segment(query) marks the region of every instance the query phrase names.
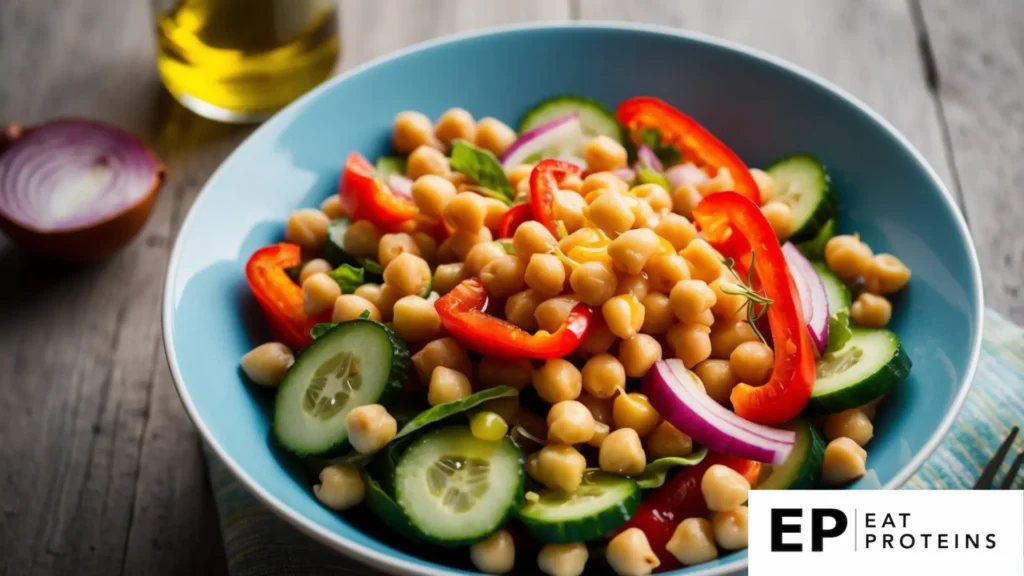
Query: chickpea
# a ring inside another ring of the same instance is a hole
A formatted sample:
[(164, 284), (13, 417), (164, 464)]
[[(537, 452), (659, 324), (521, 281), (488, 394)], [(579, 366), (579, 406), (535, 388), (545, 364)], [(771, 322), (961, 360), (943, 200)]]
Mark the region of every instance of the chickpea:
[(428, 403), (433, 406), (462, 399), (471, 394), (472, 390), (469, 379), (461, 372), (442, 366), (437, 366), (433, 371), (430, 378), (428, 390)]
[(300, 285), (311, 276), (318, 273), (327, 274), (331, 272), (333, 268), (325, 259), (317, 258), (309, 261), (303, 266), (300, 272), (299, 279)]
[(698, 236), (695, 226), (684, 216), (674, 213), (670, 213), (663, 216), (654, 229), (657, 234), (671, 243), (676, 251), (680, 251)]
[(612, 397), (604, 398), (599, 398), (587, 392), (583, 392), (578, 398), (579, 402), (588, 408), (593, 416), (596, 422), (607, 424), (613, 423), (613, 406), (614, 400)]
[(533, 164), (521, 164), (511, 168), (511, 169), (506, 170), (506, 176), (509, 183), (513, 189), (517, 189), (521, 182), (528, 181), (529, 178), (535, 165)]
[(277, 387), (283, 379), (288, 370), (294, 363), (294, 356), (291, 350), (283, 344), (276, 342), (269, 342), (255, 348), (244, 355), (241, 360), (241, 368), (248, 378), (253, 382), (259, 385), (269, 387)]
[(747, 501), (750, 485), (746, 478), (731, 468), (720, 464), (715, 464), (708, 468), (703, 475), (701, 483), (701, 490), (709, 510), (714, 511), (725, 511), (734, 509)]
[(711, 522), (704, 518), (693, 517), (685, 519), (678, 525), (666, 546), (666, 550), (670, 553), (680, 562), (688, 566), (704, 563), (717, 558), (718, 554)]
[(465, 260), (469, 252), (476, 244), (490, 242), (494, 239), (489, 229), (484, 226), (475, 231), (470, 231), (458, 229), (439, 246), (439, 258), (441, 258), (440, 253), (445, 250), (450, 250), (452, 255), (459, 260)]
[(652, 288), (661, 292), (670, 293), (679, 282), (690, 279), (689, 266), (684, 258), (674, 253), (655, 254), (648, 261), (644, 268)]
[(542, 399), (550, 404), (555, 404), (562, 401), (575, 399), (579, 397), (582, 387), (582, 377), (580, 371), (571, 363), (563, 359), (548, 359), (541, 368), (533, 371), (532, 379), (534, 388)]
[(485, 117), (480, 120), (477, 125), (477, 132), (476, 145), (492, 152), (497, 156), (501, 156), (507, 149), (517, 138), (516, 132), (499, 120), (489, 117)]
[(521, 259), (513, 255), (506, 255), (496, 259), (484, 266), (480, 273), (480, 279), (490, 294), (496, 298), (507, 298), (524, 288), (525, 264)]
[(320, 211), (324, 213), (331, 220), (342, 218), (346, 215), (339, 194), (332, 194), (323, 201), (320, 206)]
[(771, 201), (775, 195), (775, 185), (772, 176), (763, 170), (752, 168), (749, 171), (759, 189), (761, 205), (763, 206)]
[(483, 268), (491, 262), (497, 259), (505, 257), (507, 253), (501, 245), (494, 241), (475, 244), (468, 252), (464, 263), (467, 276), (478, 276)]
[(564, 323), (572, 309), (578, 305), (579, 301), (569, 296), (562, 296), (546, 300), (539, 305), (535, 312), (538, 327), (542, 330), (552, 333), (556, 331)]
[(867, 291), (873, 294), (889, 294), (897, 292), (907, 285), (912, 274), (909, 269), (900, 259), (893, 255), (885, 253), (874, 255), (867, 270), (864, 274)]
[(625, 294), (609, 298), (602, 306), (602, 314), (606, 325), (613, 334), (620, 338), (627, 339), (636, 335), (643, 324), (644, 316), (644, 308), (633, 294)]
[(485, 226), (493, 232), (499, 230), (501, 221), (504, 216), (509, 211), (509, 206), (503, 202), (494, 198), (482, 197), (486, 209)]
[(599, 195), (589, 206), (589, 217), (597, 227), (613, 237), (631, 229), (635, 221), (635, 216), (623, 196), (616, 193), (606, 193)]
[(707, 325), (693, 323), (677, 323), (665, 335), (673, 356), (682, 360), (686, 368), (691, 369), (699, 363), (707, 359), (711, 354), (710, 329)]
[(422, 297), (410, 294), (399, 299), (393, 306), (393, 323), (395, 331), (407, 342), (421, 342), (431, 340), (438, 337), (441, 331), (441, 322), (438, 313), (433, 305)]
[(345, 231), (342, 242), (345, 252), (354, 257), (367, 257), (371, 258), (377, 256), (377, 248), (383, 234), (376, 225), (367, 220), (359, 220), (352, 223)]
[(715, 322), (715, 317), (710, 309), (704, 311), (701, 316), (696, 319), (696, 323), (701, 324), (708, 327), (712, 326)]
[(883, 296), (878, 296), (864, 291), (853, 303), (850, 311), (852, 320), (859, 325), (876, 328), (884, 327), (888, 324), (892, 316), (892, 304)]
[(302, 282), (303, 306), (304, 312), (308, 315), (315, 315), (333, 307), (335, 301), (341, 294), (341, 289), (338, 283), (324, 273), (316, 273)]
[(794, 221), (794, 217), (791, 209), (789, 205), (780, 201), (771, 201), (764, 204), (761, 208), (762, 212), (780, 241), (787, 239), (793, 233)]
[(680, 253), (692, 266), (691, 277), (707, 282), (711, 282), (720, 277), (724, 271), (721, 256), (702, 238), (697, 238), (689, 243)]
[(826, 438), (830, 441), (843, 437), (849, 438), (862, 448), (873, 438), (873, 425), (865, 412), (859, 409), (854, 408), (830, 415), (826, 418), (823, 430)]
[(624, 193), (628, 191), (628, 185), (616, 175), (609, 171), (593, 172), (583, 180), (579, 193), (585, 197), (592, 192), (603, 189), (615, 192)]
[(599, 452), (599, 465), (602, 471), (620, 475), (629, 476), (640, 474), (646, 466), (646, 456), (637, 431), (630, 427), (621, 427), (608, 435), (602, 443)]
[(837, 235), (827, 241), (824, 252), (826, 263), (833, 272), (843, 280), (850, 281), (865, 274), (871, 267), (873, 256), (872, 251), (868, 245), (860, 240), (859, 235)]
[(867, 417), (872, 420), (875, 418), (878, 408), (885, 399), (887, 395), (883, 395), (859, 407), (860, 410), (864, 412)]
[(540, 450), (537, 457), (537, 470), (540, 476), (542, 483), (551, 488), (568, 492), (573, 492), (581, 485), (586, 466), (586, 458), (572, 446), (549, 444)]
[(346, 426), (348, 430), (348, 439), (354, 449), (361, 454), (370, 454), (378, 451), (394, 438), (397, 432), (397, 425), (396, 421), (381, 404), (370, 404), (354, 408), (346, 417)]
[(285, 241), (296, 244), (309, 250), (318, 250), (325, 242), (330, 221), (326, 214), (317, 209), (301, 209), (293, 212), (288, 219), (285, 234)]
[(715, 303), (710, 307), (714, 315), (722, 318), (735, 319), (738, 314), (743, 313), (748, 302), (747, 298), (741, 294), (742, 288), (735, 282), (735, 278), (730, 274), (723, 276), (707, 285), (715, 295)]
[(610, 427), (604, 423), (595, 421), (594, 429), (594, 433), (591, 438), (586, 444), (595, 448), (600, 448), (603, 442), (611, 432)]
[(688, 218), (692, 217), (692, 210), (700, 201), (702, 197), (694, 184), (690, 183), (683, 183), (672, 190), (671, 195), (673, 203), (673, 211), (678, 214)]
[(565, 190), (559, 190), (554, 193), (553, 210), (553, 214), (556, 221), (561, 221), (569, 232), (578, 230), (586, 226), (587, 220), (585, 213), (587, 206), (585, 201), (582, 196), (574, 192)]
[(490, 574), (504, 574), (510, 572), (514, 566), (515, 556), (514, 540), (507, 530), (501, 529), (483, 541), (473, 544), (470, 548), (470, 558), (473, 565), (482, 572)]
[(579, 576), (583, 574), (589, 555), (588, 550), (585, 544), (577, 542), (575, 543), (553, 544), (544, 545), (538, 553), (537, 564), (540, 571), (549, 576)]
[(718, 512), (712, 517), (712, 527), (715, 541), (722, 548), (726, 550), (738, 550), (748, 548), (748, 506), (741, 506), (733, 510)]
[(584, 262), (574, 270), (570, 276), (570, 284), (579, 300), (591, 306), (600, 306), (613, 296), (617, 288), (617, 276), (610, 266), (604, 263), (596, 261)]
[(671, 309), (669, 297), (663, 293), (659, 292), (651, 292), (642, 302), (645, 312), (644, 322), (640, 329), (640, 333), (657, 335), (666, 333), (671, 326), (675, 323), (676, 319)]
[(589, 356), (600, 354), (610, 349), (615, 343), (617, 338), (607, 327), (602, 324), (601, 325), (589, 330), (577, 350)]
[(646, 375), (656, 361), (662, 359), (662, 347), (655, 338), (646, 334), (639, 334), (622, 341), (620, 344), (618, 357), (624, 368), (627, 376), (637, 378)]
[(532, 332), (536, 330), (538, 326), (534, 311), (545, 301), (543, 297), (530, 288), (514, 294), (507, 299), (505, 305), (505, 317), (507, 321), (527, 331)]
[(605, 135), (601, 135), (587, 142), (584, 148), (584, 158), (589, 169), (593, 171), (609, 171), (625, 167), (627, 162), (627, 153), (624, 147), (617, 141)]
[(445, 207), (444, 212), (445, 221), (457, 230), (462, 230), (473, 232), (483, 228), (485, 223), (487, 208), (483, 198), (474, 192), (458, 192)]
[(552, 234), (541, 222), (530, 221), (523, 224), (516, 229), (513, 238), (513, 246), (516, 255), (527, 260), (534, 254), (546, 254), (553, 250), (558, 243)]
[(730, 367), (730, 361), (718, 359), (708, 359), (701, 362), (694, 367), (694, 371), (701, 380), (709, 397), (724, 406), (729, 407), (731, 391), (739, 382)]
[(660, 417), (645, 395), (636, 392), (625, 394), (618, 394), (613, 403), (613, 419), (617, 429), (631, 428), (640, 436), (644, 436), (652, 431), (658, 424)]
[(659, 237), (650, 228), (641, 228), (628, 231), (620, 235), (612, 241), (608, 247), (608, 253), (612, 258), (617, 269), (628, 274), (640, 274), (647, 262), (661, 247)]
[(569, 445), (588, 442), (593, 435), (595, 422), (592, 413), (581, 403), (574, 400), (569, 400), (556, 403), (548, 412), (546, 420), (548, 431), (548, 442)]
[(434, 273), (432, 289), (442, 295), (447, 293), (464, 280), (470, 276), (468, 271), (463, 263), (451, 263), (437, 266)]
[(513, 202), (517, 204), (529, 202), (531, 197), (530, 178), (525, 178), (518, 183), (518, 184), (515, 188), (515, 194)]
[(661, 214), (671, 210), (673, 203), (672, 199), (668, 191), (658, 184), (650, 183), (634, 187), (632, 191), (637, 197), (645, 200), (655, 212)]
[(535, 253), (529, 257), (529, 261), (525, 270), (524, 280), (536, 293), (550, 297), (561, 293), (565, 283), (565, 268), (560, 260), (552, 254), (545, 254)]
[(421, 257), (406, 252), (399, 255), (384, 269), (383, 276), (386, 285), (392, 286), (404, 295), (421, 295), (431, 282), (431, 274), (429, 266)]
[(415, 181), (425, 175), (435, 175), (447, 179), (451, 173), (448, 158), (438, 149), (428, 145), (421, 145), (414, 150), (407, 158), (406, 176)]
[(519, 420), (518, 416), (521, 410), (519, 402), (518, 396), (507, 397), (499, 398), (484, 402), (479, 408), (493, 413), (500, 417), (508, 426), (516, 426)]
[(441, 115), (437, 122), (434, 132), (436, 137), (445, 147), (449, 147), (454, 140), (462, 139), (472, 143), (475, 139), (476, 127), (475, 122), (471, 114), (463, 108), (451, 108)]
[(365, 485), (358, 469), (351, 464), (330, 464), (322, 470), (319, 475), (320, 483), (313, 487), (314, 494), (322, 504), (335, 511), (344, 511), (361, 503), (365, 495)]
[(405, 111), (398, 114), (394, 121), (392, 137), (392, 144), (396, 151), (402, 154), (408, 154), (422, 145), (435, 146), (441, 146), (433, 134), (434, 130), (431, 121), (424, 114), (413, 111)]
[(610, 541), (605, 551), (606, 560), (609, 565), (618, 576), (645, 576), (652, 573), (661, 563), (657, 556), (652, 550), (647, 537), (641, 529), (633, 527), (621, 532)]
[(774, 361), (774, 353), (771, 348), (759, 341), (745, 342), (737, 346), (731, 354), (729, 364), (732, 372), (739, 381), (744, 382), (752, 386), (758, 386), (767, 382), (772, 372)]
[(685, 457), (692, 453), (693, 446), (692, 439), (667, 421), (662, 421), (645, 439), (645, 447), (648, 459), (653, 460), (665, 457)]
[(575, 231), (558, 241), (557, 246), (563, 253), (568, 254), (576, 247), (593, 245), (605, 242), (608, 239), (597, 229), (588, 227)]
[(712, 178), (702, 183), (697, 184), (697, 189), (703, 197), (714, 193), (731, 190), (735, 187), (733, 178), (730, 171), (723, 167), (718, 169), (716, 175)]
[(364, 298), (353, 294), (349, 295), (342, 294), (336, 298), (333, 305), (332, 322), (344, 322), (360, 318), (364, 312), (368, 312), (370, 319), (380, 322), (382, 319), (381, 314), (376, 306)]
[(676, 317), (683, 322), (696, 323), (706, 311), (716, 304), (717, 300), (716, 294), (703, 280), (680, 280), (671, 290), (669, 297), (669, 304)]
[(393, 316), (393, 308), (397, 301), (405, 295), (395, 287), (384, 284), (380, 285), (376, 300), (371, 301), (377, 308), (383, 321), (390, 321)]
[(723, 321), (714, 323), (711, 328), (710, 337), (712, 348), (711, 357), (718, 359), (729, 359), (733, 351), (742, 343), (758, 341), (756, 334), (747, 322), (738, 320), (727, 322)]
[(626, 379), (626, 373), (623, 364), (611, 354), (601, 353), (587, 360), (582, 371), (582, 387), (590, 394), (597, 398), (610, 398), (615, 395), (616, 391), (625, 387)]
[(867, 452), (850, 438), (840, 437), (829, 442), (825, 449), (823, 462), (822, 481), (826, 486), (837, 486), (845, 484), (863, 476), (865, 472)]
[(443, 218), (446, 205), (456, 196), (456, 187), (448, 180), (440, 176), (432, 174), (427, 174), (416, 179), (411, 189), (413, 200), (421, 214), (438, 221)]
[(472, 365), (465, 349), (455, 338), (445, 337), (433, 341), (427, 344), (410, 358), (421, 382), (429, 382), (436, 367), (442, 366), (459, 372), (468, 378), (472, 376)]
[(479, 385), (484, 388), (488, 388), (500, 386), (508, 386), (520, 391), (526, 388), (532, 381), (532, 364), (529, 359), (524, 358), (513, 360), (509, 360), (492, 357), (482, 357), (478, 365), (477, 372), (477, 380)]
[(404, 233), (389, 233), (382, 236), (378, 245), (377, 256), (381, 266), (385, 268), (396, 258), (400, 255), (407, 252), (415, 255), (420, 256), (419, 246), (414, 241), (411, 235)]

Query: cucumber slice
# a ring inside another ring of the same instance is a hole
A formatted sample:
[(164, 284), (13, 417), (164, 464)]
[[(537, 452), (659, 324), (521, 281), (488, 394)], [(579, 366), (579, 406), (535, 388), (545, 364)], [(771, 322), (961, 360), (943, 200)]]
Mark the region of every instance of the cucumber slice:
[(756, 489), (772, 490), (799, 489), (811, 489), (815, 487), (821, 474), (825, 443), (820, 433), (804, 419), (797, 419), (782, 427), (794, 431), (796, 435), (794, 448), (785, 462), (773, 468), (770, 475), (758, 485)]
[(794, 233), (790, 236), (790, 241), (797, 243), (814, 238), (830, 219), (836, 217), (838, 209), (838, 199), (832, 188), (830, 177), (824, 166), (812, 156), (800, 154), (787, 157), (776, 162), (766, 170), (772, 176), (775, 188), (775, 200), (781, 201), (789, 205), (792, 211)]
[(360, 267), (364, 269), (364, 282), (379, 282), (382, 278), (382, 268), (376, 260), (365, 258), (356, 258), (345, 252), (343, 242), (346, 231), (351, 225), (351, 221), (346, 218), (340, 218), (331, 221), (328, 228), (327, 238), (322, 251), (323, 258), (336, 267), (346, 263), (351, 265)]
[(907, 377), (911, 369), (911, 362), (895, 334), (889, 330), (852, 327), (850, 338), (840, 350), (827, 353), (817, 362), (817, 378), (806, 410), (811, 413), (834, 413), (863, 405), (889, 392)]
[(518, 509), (523, 500), (523, 469), (521, 453), (515, 443), (507, 437), (497, 442), (484, 441), (474, 437), (468, 427), (449, 427), (432, 430), (412, 443), (400, 458), (394, 474), (396, 502), (401, 506), (413, 527), (427, 540), (446, 547), (464, 546), (483, 540), (503, 526), (508, 517)]
[(828, 303), (830, 315), (835, 315), (837, 312), (844, 311), (848, 312), (851, 305), (851, 296), (849, 291), (843, 282), (833, 273), (828, 268), (825, 264), (815, 262), (811, 264), (821, 279), (824, 286)]
[(534, 536), (544, 543), (564, 543), (585, 541), (603, 537), (629, 520), (636, 511), (641, 500), (641, 489), (634, 480), (598, 471), (590, 471), (585, 474), (582, 484), (572, 493), (549, 489), (540, 492), (538, 500), (527, 503), (519, 512), (519, 519)]
[(273, 424), (273, 433), (278, 442), (293, 453), (304, 456), (325, 456), (338, 451), (345, 446), (348, 433), (345, 421), (349, 412), (356, 407), (373, 403), (388, 404), (401, 390), (410, 366), (408, 350), (403, 342), (382, 324), (370, 320), (358, 319), (339, 324), (313, 342), (301, 355), (287, 373), (276, 396)]
[(574, 95), (560, 95), (545, 100), (539, 103), (525, 113), (519, 123), (518, 132), (522, 134), (535, 127), (552, 120), (574, 113), (578, 113), (584, 135), (591, 138), (601, 135), (610, 137), (621, 143), (625, 143), (624, 132), (613, 112), (600, 102), (596, 100)]

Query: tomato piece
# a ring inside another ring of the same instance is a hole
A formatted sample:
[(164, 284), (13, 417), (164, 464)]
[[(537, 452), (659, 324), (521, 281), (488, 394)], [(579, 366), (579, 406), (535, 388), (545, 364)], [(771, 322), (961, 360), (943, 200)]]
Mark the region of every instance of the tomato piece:
[(339, 194), (346, 213), (352, 220), (368, 220), (387, 230), (392, 230), (402, 223), (415, 217), (418, 212), (416, 205), (408, 198), (393, 193), (387, 186), (376, 179), (373, 166), (358, 152), (353, 151), (347, 158), (339, 186)]
[(542, 223), (557, 237), (559, 236), (554, 211), (555, 194), (558, 190), (559, 185), (567, 176), (579, 176), (582, 170), (574, 163), (556, 159), (543, 159), (536, 165), (530, 175), (530, 205), (534, 219)]

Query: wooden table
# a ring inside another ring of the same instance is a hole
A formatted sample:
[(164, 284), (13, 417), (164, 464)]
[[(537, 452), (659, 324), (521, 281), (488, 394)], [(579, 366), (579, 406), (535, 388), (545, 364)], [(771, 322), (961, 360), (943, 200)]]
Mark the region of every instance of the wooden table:
[[(159, 309), (165, 267), (174, 238), (185, 212), (216, 165), (251, 132), (251, 128), (217, 125), (186, 112), (163, 92), (154, 68), (151, 17), (143, 0), (2, 0), (0, 12), (0, 121), (32, 124), (60, 115), (81, 115), (110, 121), (149, 139), (169, 166), (169, 177), (146, 228), (126, 250), (101, 264), (81, 268), (41, 260), (0, 242), (0, 574), (221, 574), (227, 571), (197, 436), (175, 393), (162, 349)], [(959, 200), (977, 241), (988, 305), (1024, 323), (1024, 52), (1024, 14), (1015, 0), (988, 0), (977, 5), (959, 0), (789, 0), (770, 2), (752, 0), (342, 0), (345, 69), (409, 44), (458, 31), (521, 20), (618, 19), (684, 27), (745, 43), (790, 60), (842, 86), (884, 115), (923, 152)]]

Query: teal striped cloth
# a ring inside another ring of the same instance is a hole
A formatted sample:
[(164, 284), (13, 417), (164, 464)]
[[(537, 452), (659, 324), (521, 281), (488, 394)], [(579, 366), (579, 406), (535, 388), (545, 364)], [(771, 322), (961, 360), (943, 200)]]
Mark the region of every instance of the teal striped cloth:
[[(981, 360), (973, 387), (960, 416), (949, 436), (906, 487), (912, 489), (963, 489), (971, 487), (987, 462), (1012, 426), (1024, 423), (1024, 330), (992, 311), (987, 311)], [(208, 452), (209, 474), (219, 514), (229, 571), (232, 576), (317, 576), (333, 574), (352, 575), (374, 575), (380, 573), (345, 558), (308, 538), (278, 518), (246, 491), (221, 462)], [(1024, 480), (1018, 478), (1014, 488), (1024, 488)], [(1007, 458), (1003, 472), (1011, 459)]]

